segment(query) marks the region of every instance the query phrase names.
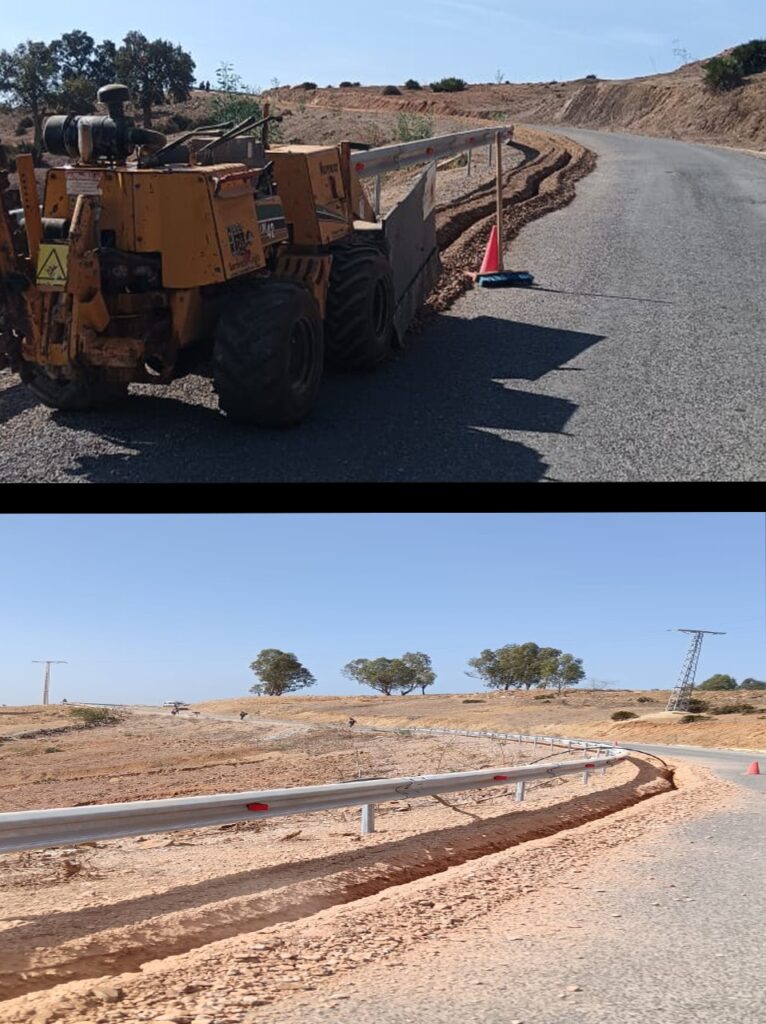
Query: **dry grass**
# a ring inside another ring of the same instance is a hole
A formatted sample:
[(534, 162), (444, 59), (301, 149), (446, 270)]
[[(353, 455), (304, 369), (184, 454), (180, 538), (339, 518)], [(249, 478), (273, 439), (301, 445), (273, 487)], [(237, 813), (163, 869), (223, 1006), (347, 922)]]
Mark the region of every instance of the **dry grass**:
[[(670, 691), (584, 691), (571, 691), (552, 701), (536, 700), (540, 693), (530, 692), (411, 696), (390, 698), (379, 696), (259, 698), (249, 697), (200, 703), (194, 706), (202, 711), (231, 714), (244, 710), (252, 717), (288, 719), (296, 721), (340, 724), (351, 714), (362, 725), (450, 727), (661, 743), (677, 743), (703, 746), (766, 749), (766, 693), (749, 692), (746, 700), (758, 709), (758, 714), (711, 716), (687, 725), (680, 724), (680, 716), (664, 714)], [(721, 692), (703, 695), (711, 708), (739, 703), (743, 698), (741, 694)], [(619, 710), (633, 711), (639, 718), (626, 722), (611, 722), (611, 714)], [(648, 697), (655, 703), (638, 702)], [(466, 699), (484, 702), (465, 704)]]

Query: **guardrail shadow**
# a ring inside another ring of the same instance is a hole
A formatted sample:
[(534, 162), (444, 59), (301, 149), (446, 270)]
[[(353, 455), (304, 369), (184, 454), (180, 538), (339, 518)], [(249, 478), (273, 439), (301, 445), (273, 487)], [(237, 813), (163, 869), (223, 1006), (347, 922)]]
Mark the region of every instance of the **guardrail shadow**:
[[(134, 969), (147, 960), (174, 955), (206, 943), (305, 917), (330, 906), (348, 903), (388, 888), (444, 871), (450, 867), (536, 839), (560, 833), (605, 816), (653, 795), (651, 784), (667, 774), (645, 761), (629, 758), (637, 770), (629, 781), (602, 791), (583, 790), (581, 794), (551, 806), (527, 810), (518, 808), (500, 815), (315, 858), (231, 874), (99, 907), (51, 913), (0, 933), (0, 945), (4, 967), (0, 980), (0, 999), (52, 985), (49, 968), (61, 969), (63, 981)], [(205, 907), (204, 916), (166, 932), (157, 919), (164, 915), (191, 911)], [(152, 919), (152, 928), (141, 928), (140, 941), (129, 931), (104, 948), (102, 931), (139, 925)], [(336, 882), (299, 893), (290, 893), (287, 888), (336, 875)], [(38, 966), (24, 980), (9, 975), (28, 970), (25, 950), (34, 956)], [(50, 963), (40, 962), (41, 949), (56, 950)], [(82, 937), (93, 935), (92, 950), (82, 947)], [(247, 901), (239, 908), (231, 906), (232, 899)], [(278, 889), (286, 889), (281, 905), (277, 893)], [(68, 960), (66, 942), (74, 943)], [(224, 904), (218, 914), (214, 904)], [(249, 898), (263, 896), (262, 903)]]
[[(201, 378), (183, 380), (155, 393), (134, 394), (127, 402), (99, 413), (51, 413), (52, 422), (65, 425), (74, 436), (70, 476), (95, 482), (284, 482), (307, 481), (429, 482), (540, 481), (548, 468), (529, 438), (519, 439), (516, 434), (563, 433), (577, 406), (567, 399), (525, 390), (524, 381), (538, 381), (602, 340), (601, 336), (487, 316), (469, 320), (449, 314), (435, 317), (420, 336), (411, 337), (403, 355), (372, 375), (326, 375), (316, 412), (300, 426), (287, 432), (234, 426), (218, 413), (211, 383)], [(77, 453), (80, 434), (83, 448), (115, 445), (121, 452)]]

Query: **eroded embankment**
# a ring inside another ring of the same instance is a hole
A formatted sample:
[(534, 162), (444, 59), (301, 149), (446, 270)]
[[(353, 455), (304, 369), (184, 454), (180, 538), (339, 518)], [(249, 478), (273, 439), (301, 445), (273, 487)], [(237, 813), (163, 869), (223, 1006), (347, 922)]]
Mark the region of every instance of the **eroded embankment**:
[[(135, 971), (149, 961), (172, 958), (219, 941), (311, 917), (320, 911), (346, 904), (441, 873), (449, 869), (528, 842), (575, 829), (673, 789), (672, 773), (639, 758), (631, 758), (628, 779), (598, 792), (588, 792), (545, 807), (502, 814), (350, 852), (211, 879), (203, 886), (190, 887), (189, 893), (159, 893), (136, 900), (48, 916), (41, 934), (41, 921), (20, 922), (4, 934), (1, 983), (2, 998), (14, 1000), (5, 1005), (4, 1020), (21, 1020), (35, 1008), (34, 996), (15, 997), (73, 981), (72, 993), (87, 1000), (89, 990), (74, 980)], [(267, 970), (285, 968), (278, 955)]]

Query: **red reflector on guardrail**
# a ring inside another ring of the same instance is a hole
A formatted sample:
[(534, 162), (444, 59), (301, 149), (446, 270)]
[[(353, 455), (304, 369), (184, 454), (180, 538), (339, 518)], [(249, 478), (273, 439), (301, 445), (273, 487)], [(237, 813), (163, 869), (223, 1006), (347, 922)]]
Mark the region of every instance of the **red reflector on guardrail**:
[(248, 810), (253, 811), (269, 811), (269, 805), (264, 803), (256, 803), (248, 803), (246, 806)]
[(585, 769), (592, 769), (596, 767), (596, 765), (592, 763), (588, 763), (585, 765)]
[(499, 781), (508, 780), (508, 776), (506, 775), (496, 775), (492, 778), (496, 781)]
[(426, 155), (432, 155), (434, 151), (433, 148), (434, 147), (427, 147), (426, 150)]
[(357, 172), (361, 172), (365, 168), (365, 164), (358, 161), (355, 165), (355, 169)]

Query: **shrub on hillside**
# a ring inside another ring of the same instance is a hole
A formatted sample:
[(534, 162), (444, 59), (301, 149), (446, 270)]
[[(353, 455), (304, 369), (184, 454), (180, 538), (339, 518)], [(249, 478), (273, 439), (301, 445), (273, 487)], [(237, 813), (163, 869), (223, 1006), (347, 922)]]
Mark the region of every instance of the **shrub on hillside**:
[(430, 118), (409, 114), (402, 112), (397, 116), (397, 138), (402, 142), (407, 142), (430, 137), (433, 135), (433, 122)]
[(744, 702), (727, 705), (713, 709), (711, 714), (718, 715), (735, 714), (739, 713), (746, 714), (754, 713), (758, 710), (753, 705)]
[(431, 88), (433, 92), (453, 92), (464, 91), (467, 87), (467, 83), (462, 79), (454, 77), (448, 77), (431, 84)]
[(342, 81), (338, 84), (340, 88), (349, 88), (353, 86), (353, 83), (349, 81)]
[(642, 696), (637, 698), (637, 703), (651, 703), (655, 702), (655, 699), (648, 697)]
[(92, 727), (116, 724), (122, 719), (110, 708), (78, 707), (70, 707), (69, 712), (71, 717), (88, 726)]
[(309, 91), (316, 90), (318, 85), (315, 82), (305, 81), (295, 88), (297, 88)]
[(688, 724), (704, 720), (704, 718), (702, 715), (692, 714), (686, 714), (679, 720), (681, 724)]
[(388, 85), (383, 89), (382, 94), (385, 96), (401, 96), (401, 90), (397, 87), (392, 85)]
[(703, 74), (706, 86), (713, 92), (723, 92), (732, 90), (742, 85), (743, 79), (743, 73), (742, 66), (739, 61), (730, 56), (728, 57), (714, 57), (703, 66)]
[(752, 691), (757, 690), (766, 690), (766, 682), (761, 681), (751, 678), (746, 678), (740, 683), (739, 688), (741, 690), (748, 690)]
[(687, 709), (688, 712), (697, 714), (706, 712), (708, 709), (708, 702), (693, 697), (688, 700)]
[(585, 80), (588, 81), (597, 81), (598, 77), (594, 74), (590, 74), (585, 76)]
[(730, 57), (740, 63), (743, 75), (751, 75), (766, 71), (766, 40), (759, 39), (734, 47)]
[(639, 717), (635, 713), (628, 711), (622, 710), (614, 712), (611, 716), (611, 720), (616, 721), (625, 721), (631, 719), (635, 719)]
[(405, 88), (409, 90), (420, 90), (423, 88), (418, 81), (413, 79), (410, 79), (405, 82)]

